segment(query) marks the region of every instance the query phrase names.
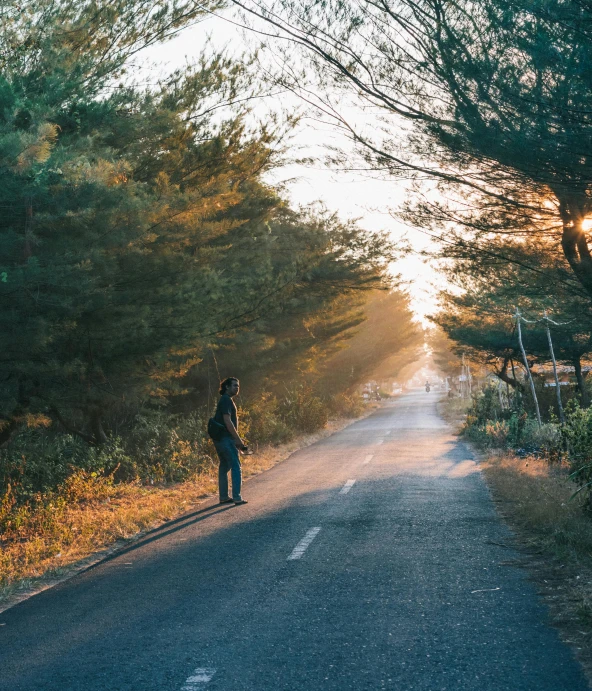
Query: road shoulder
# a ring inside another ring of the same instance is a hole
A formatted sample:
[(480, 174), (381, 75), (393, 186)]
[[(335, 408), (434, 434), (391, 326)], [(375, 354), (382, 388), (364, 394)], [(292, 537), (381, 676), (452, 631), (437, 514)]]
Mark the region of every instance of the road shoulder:
[[(513, 538), (508, 545), (522, 555), (517, 565), (525, 569), (550, 613), (550, 620), (564, 642), (570, 646), (581, 664), (592, 689), (592, 531), (591, 519), (583, 513), (577, 503), (569, 501), (576, 487), (568, 479), (566, 469), (531, 456), (521, 458), (510, 452), (482, 451), (463, 440), (471, 449), (480, 466), (498, 513), (512, 531)], [(438, 412), (453, 428), (458, 437), (463, 417), (463, 407), (458, 401), (449, 406), (444, 399), (438, 407)]]
[[(83, 572), (145, 537), (151, 532), (184, 515), (216, 503), (217, 493), (216, 467), (202, 475), (195, 480), (162, 487), (142, 487), (134, 488), (114, 486), (113, 494), (102, 498), (92, 506), (92, 521), (103, 528), (117, 525), (117, 530), (104, 530), (81, 545), (75, 545), (68, 551), (57, 548), (55, 554), (31, 566), (31, 574), (19, 579), (0, 589), (0, 613)], [(243, 479), (247, 481), (286, 460), (296, 452), (336, 433), (371, 414), (377, 406), (369, 406), (361, 417), (330, 420), (325, 428), (315, 433), (299, 435), (289, 442), (278, 446), (263, 446), (255, 455), (243, 457)], [(115, 536), (109, 540), (104, 537), (107, 532)]]

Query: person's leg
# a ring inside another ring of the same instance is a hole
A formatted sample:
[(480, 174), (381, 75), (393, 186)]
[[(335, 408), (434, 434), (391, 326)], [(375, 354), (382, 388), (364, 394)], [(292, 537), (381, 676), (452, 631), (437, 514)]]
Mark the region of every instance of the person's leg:
[(215, 446), (219, 459), (218, 477), (219, 491), (219, 498), (221, 502), (226, 501), (230, 498), (228, 489), (228, 473), (231, 466), (229, 462), (229, 453), (226, 445), (222, 442), (216, 442)]
[(232, 447), (229, 444), (230, 465), (232, 485), (232, 498), (235, 502), (242, 501), (241, 493), (242, 477), (242, 471), (238, 449), (236, 447), (233, 440), (231, 440)]

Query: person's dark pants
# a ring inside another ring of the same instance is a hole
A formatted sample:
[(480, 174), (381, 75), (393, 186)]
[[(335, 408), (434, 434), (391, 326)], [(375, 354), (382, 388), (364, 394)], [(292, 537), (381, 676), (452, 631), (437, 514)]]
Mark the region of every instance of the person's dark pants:
[(235, 501), (241, 501), (242, 470), (238, 450), (232, 437), (228, 436), (214, 443), (219, 459), (219, 468), (218, 473), (220, 502), (229, 499), (228, 486), (228, 472), (231, 471), (232, 491), (232, 499)]

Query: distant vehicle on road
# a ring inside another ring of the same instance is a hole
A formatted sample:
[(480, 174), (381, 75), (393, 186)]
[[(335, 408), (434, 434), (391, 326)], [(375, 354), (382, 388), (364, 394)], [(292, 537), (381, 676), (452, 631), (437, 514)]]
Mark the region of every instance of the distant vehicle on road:
[(427, 380), (426, 382), (425, 387), (426, 392), (430, 393), (430, 384)]

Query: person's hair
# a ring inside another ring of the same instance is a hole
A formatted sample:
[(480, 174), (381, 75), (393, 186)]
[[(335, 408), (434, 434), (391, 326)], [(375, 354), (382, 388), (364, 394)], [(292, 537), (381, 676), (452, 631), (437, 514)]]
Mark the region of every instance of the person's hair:
[(228, 377), (220, 382), (220, 392), (219, 390), (220, 395), (222, 395), (226, 394), (226, 390), (230, 384), (234, 381), (239, 382), (238, 378), (234, 377)]

